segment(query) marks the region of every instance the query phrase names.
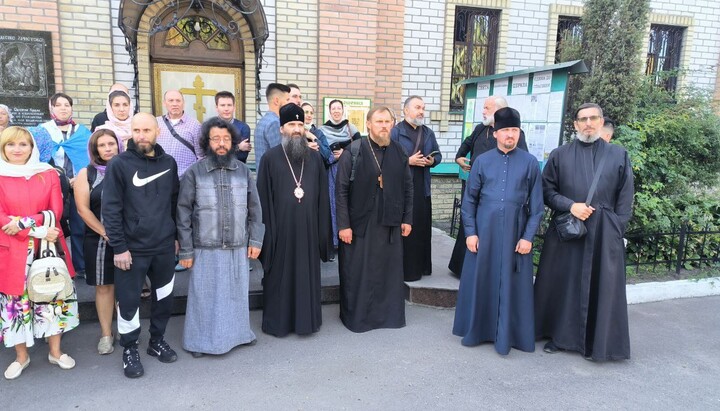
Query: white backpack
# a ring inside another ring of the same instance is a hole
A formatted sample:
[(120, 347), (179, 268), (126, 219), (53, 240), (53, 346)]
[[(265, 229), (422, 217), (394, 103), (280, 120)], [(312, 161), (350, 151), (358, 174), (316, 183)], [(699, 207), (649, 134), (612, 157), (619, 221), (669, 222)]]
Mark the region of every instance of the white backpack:
[[(64, 300), (73, 295), (74, 291), (74, 285), (66, 264), (64, 260), (58, 256), (55, 245), (42, 238), (38, 258), (33, 261), (29, 270), (27, 280), (27, 285), (29, 300), (36, 303), (47, 303), (59, 300)], [(53, 211), (43, 211), (45, 227), (55, 227), (55, 217)]]

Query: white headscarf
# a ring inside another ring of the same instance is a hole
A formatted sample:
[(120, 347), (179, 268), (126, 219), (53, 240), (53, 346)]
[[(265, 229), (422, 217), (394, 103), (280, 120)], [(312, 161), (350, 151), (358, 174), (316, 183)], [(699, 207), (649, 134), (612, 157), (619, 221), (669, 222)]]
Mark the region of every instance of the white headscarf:
[(121, 90), (114, 90), (108, 93), (108, 99), (106, 99), (106, 112), (108, 120), (103, 126), (108, 129), (112, 130), (123, 143), (131, 138), (131, 123), (134, 111), (134, 106), (131, 99), (127, 93), (125, 93), (130, 103), (128, 119), (120, 120), (116, 118), (112, 110), (111, 102), (109, 101), (109, 97), (113, 92), (118, 91), (125, 92)]
[(39, 151), (36, 143), (34, 137), (31, 136), (33, 143), (33, 147), (29, 160), (23, 165), (17, 165), (11, 164), (6, 161), (0, 155), (0, 176), (15, 177), (23, 177), (28, 179), (37, 174), (54, 169), (51, 165), (39, 161)]

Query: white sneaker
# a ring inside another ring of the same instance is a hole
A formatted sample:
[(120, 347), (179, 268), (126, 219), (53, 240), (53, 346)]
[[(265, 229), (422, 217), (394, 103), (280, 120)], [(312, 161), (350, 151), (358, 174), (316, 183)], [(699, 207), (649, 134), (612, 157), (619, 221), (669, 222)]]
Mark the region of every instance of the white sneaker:
[(103, 355), (110, 354), (114, 352), (114, 336), (104, 336), (100, 338), (97, 346), (98, 354)]

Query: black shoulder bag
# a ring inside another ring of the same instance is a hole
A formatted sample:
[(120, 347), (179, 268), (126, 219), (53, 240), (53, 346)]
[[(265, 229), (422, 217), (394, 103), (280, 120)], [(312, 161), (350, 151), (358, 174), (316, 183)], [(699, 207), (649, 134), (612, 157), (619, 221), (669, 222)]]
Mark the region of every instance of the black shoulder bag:
[[(554, 219), (553, 219), (558, 236), (561, 241), (570, 241), (579, 239), (585, 236), (587, 232), (584, 222), (573, 215), (570, 211), (555, 214)], [(605, 163), (606, 155), (604, 148), (600, 154), (601, 157), (599, 165), (595, 172), (593, 180), (586, 199), (585, 204), (589, 206), (595, 193), (600, 176)]]
[(185, 146), (197, 157), (197, 154), (194, 147), (190, 142), (183, 138), (177, 133), (172, 125), (168, 119), (164, 116), (162, 116), (163, 119), (168, 129), (174, 138), (184, 145)]

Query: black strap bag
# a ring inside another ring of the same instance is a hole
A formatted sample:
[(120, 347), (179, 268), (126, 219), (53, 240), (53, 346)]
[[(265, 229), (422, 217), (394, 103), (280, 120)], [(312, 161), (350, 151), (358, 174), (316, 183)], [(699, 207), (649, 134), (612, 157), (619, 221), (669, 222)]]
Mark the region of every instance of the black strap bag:
[[(561, 241), (570, 241), (583, 238), (587, 233), (587, 229), (583, 221), (574, 216), (570, 211), (565, 211), (567, 212), (556, 213), (553, 219), (557, 234)], [(606, 159), (605, 150), (602, 150), (600, 154), (601, 157), (599, 165), (595, 173), (585, 204), (590, 205), (593, 197)], [(599, 148), (603, 149), (605, 147), (602, 146)]]

